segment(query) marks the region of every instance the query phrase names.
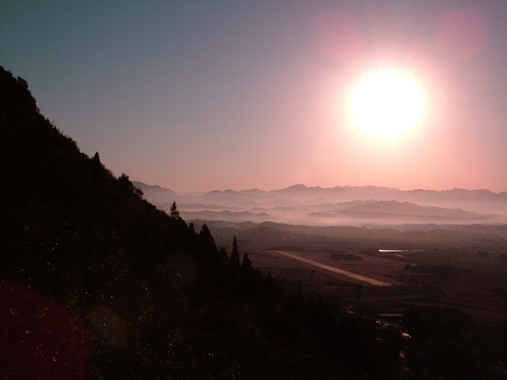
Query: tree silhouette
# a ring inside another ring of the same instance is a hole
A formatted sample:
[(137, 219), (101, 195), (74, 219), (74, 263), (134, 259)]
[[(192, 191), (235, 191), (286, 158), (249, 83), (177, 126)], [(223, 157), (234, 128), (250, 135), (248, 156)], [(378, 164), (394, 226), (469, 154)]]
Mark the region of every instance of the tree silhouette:
[(239, 274), (240, 270), (240, 260), (238, 246), (237, 240), (235, 234), (233, 238), (232, 250), (229, 262), (230, 262), (230, 270), (233, 275), (235, 275)]
[[(143, 191), (135, 187), (131, 181), (130, 182), (129, 176), (124, 173), (122, 173), (118, 178), (118, 182), (120, 186), (120, 187), (125, 194), (132, 194), (136, 196), (141, 197), (143, 196)], [(98, 157), (98, 153), (96, 153), (97, 159)]]
[(107, 170), (101, 162), (100, 157), (98, 152), (96, 152), (90, 161), (90, 168), (93, 179), (96, 182), (100, 182), (102, 185), (108, 176), (109, 178), (109, 174)]
[(229, 258), (226, 251), (222, 246), (220, 250), (221, 251), (219, 251), (222, 263), (225, 269), (229, 267)]
[(96, 152), (92, 158), (92, 162), (101, 164), (100, 157), (98, 152)]
[(199, 234), (199, 238), (201, 245), (201, 255), (202, 273), (206, 279), (216, 282), (221, 280), (224, 272), (224, 267), (223, 267), (220, 254), (217, 248), (213, 237), (207, 225), (204, 223)]
[(208, 252), (214, 256), (218, 257), (218, 251), (213, 237), (207, 225), (205, 224), (204, 223), (199, 234), (199, 237), (201, 241), (205, 247)]
[(242, 264), (240, 269), (241, 273), (240, 284), (240, 289), (244, 296), (248, 298), (255, 299), (257, 296), (257, 288), (255, 283), (254, 272), (251, 261), (248, 256), (248, 253), (245, 253), (244, 255)]
[(173, 205), (172, 203), (170, 210), (170, 214), (171, 218), (176, 219), (174, 220), (178, 220), (180, 219), (180, 215), (178, 209), (177, 211), (177, 206), (176, 201), (173, 201)]
[(241, 271), (243, 275), (249, 275), (253, 274), (253, 270), (252, 263), (248, 256), (248, 253), (245, 253), (243, 257), (243, 261), (241, 267)]

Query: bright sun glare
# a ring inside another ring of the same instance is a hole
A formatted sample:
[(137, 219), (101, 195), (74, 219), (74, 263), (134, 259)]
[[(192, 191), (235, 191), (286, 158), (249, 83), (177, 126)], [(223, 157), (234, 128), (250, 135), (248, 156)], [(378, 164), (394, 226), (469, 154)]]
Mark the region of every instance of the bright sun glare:
[(414, 129), (421, 117), (423, 106), (423, 99), (421, 91), (416, 82), (407, 75), (397, 71), (382, 71), (364, 78), (354, 90), (351, 97), (351, 112), (353, 123), (369, 136), (388, 140), (404, 135)]

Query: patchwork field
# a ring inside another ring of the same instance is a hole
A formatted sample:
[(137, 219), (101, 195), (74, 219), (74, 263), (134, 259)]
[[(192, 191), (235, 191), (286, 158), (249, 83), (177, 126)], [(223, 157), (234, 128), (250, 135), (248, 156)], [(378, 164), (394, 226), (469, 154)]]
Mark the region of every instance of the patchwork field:
[[(497, 263), (471, 261), (464, 257), (457, 257), (444, 259), (447, 266), (443, 266), (441, 258), (430, 259), (427, 255), (409, 252), (398, 255), (391, 253), (365, 254), (355, 254), (361, 260), (333, 260), (331, 252), (309, 251), (254, 250), (248, 253), (255, 267), (266, 273), (271, 273), (273, 277), (297, 282), (305, 291), (318, 293), (330, 299), (338, 296), (346, 305), (370, 314), (387, 313), (403, 313), (409, 305), (425, 305), (441, 307), (454, 307), (462, 310), (478, 321), (490, 324), (507, 324), (507, 297), (505, 297), (507, 286), (506, 267)], [(455, 273), (419, 273), (406, 269), (407, 263), (416, 268), (455, 268)], [(347, 273), (337, 273), (334, 268)]]

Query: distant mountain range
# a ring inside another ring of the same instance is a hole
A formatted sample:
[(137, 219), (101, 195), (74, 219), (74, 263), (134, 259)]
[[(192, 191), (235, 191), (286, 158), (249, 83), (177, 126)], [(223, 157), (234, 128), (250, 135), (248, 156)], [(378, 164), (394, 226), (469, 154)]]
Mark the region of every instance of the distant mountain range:
[(260, 222), (269, 221), (294, 224), (331, 225), (396, 224), (413, 223), (459, 224), (482, 223), (507, 223), (507, 192), (495, 193), (488, 190), (470, 190), (458, 189), (439, 191), (421, 189), (405, 191), (394, 188), (369, 186), (355, 187), (335, 187), (331, 188), (309, 187), (299, 184), (282, 189), (270, 191), (255, 189), (237, 191), (231, 190), (184, 194), (180, 195), (171, 190), (134, 181), (135, 186), (142, 189), (147, 200), (168, 211), (173, 201), (177, 202), (181, 215), (188, 220), (221, 220), (237, 222), (248, 221)]

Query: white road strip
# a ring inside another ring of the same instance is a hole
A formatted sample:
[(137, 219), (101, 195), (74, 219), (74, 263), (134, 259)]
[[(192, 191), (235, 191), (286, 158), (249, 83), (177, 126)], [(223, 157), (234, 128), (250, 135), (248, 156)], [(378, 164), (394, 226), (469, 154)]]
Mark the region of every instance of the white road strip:
[(346, 271), (327, 265), (308, 259), (302, 257), (285, 251), (273, 251), (278, 254), (298, 260), (317, 267), (336, 273), (377, 286), (389, 286), (390, 284), (373, 279), (360, 275)]

